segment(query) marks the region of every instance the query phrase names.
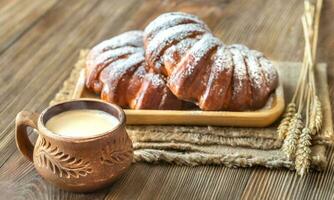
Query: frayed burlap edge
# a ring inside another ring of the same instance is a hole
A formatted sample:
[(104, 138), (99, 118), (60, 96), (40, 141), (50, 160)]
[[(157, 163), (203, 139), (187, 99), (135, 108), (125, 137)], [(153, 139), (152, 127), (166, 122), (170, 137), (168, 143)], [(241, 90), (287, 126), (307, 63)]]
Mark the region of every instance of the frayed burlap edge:
[[(242, 167), (263, 166), (269, 168), (277, 168), (284, 167), (294, 171), (294, 162), (286, 159), (283, 155), (276, 156), (274, 155), (283, 153), (279, 150), (275, 150), (269, 151), (263, 156), (253, 156), (244, 152), (239, 153), (237, 149), (236, 152), (232, 154), (217, 154), (198, 152), (185, 152), (175, 151), (170, 149), (166, 150), (155, 149), (151, 149), (147, 147), (144, 149), (139, 149), (135, 150), (134, 155), (134, 162), (142, 162), (142, 161), (154, 164), (163, 163), (167, 163), (171, 164), (191, 166), (208, 165), (224, 165), (228, 167)], [(321, 145), (316, 145), (311, 148), (312, 150), (311, 160), (312, 162), (312, 169), (320, 171), (324, 170), (327, 165), (326, 155), (325, 157), (326, 150), (325, 146)], [(244, 151), (248, 151), (246, 148)]]

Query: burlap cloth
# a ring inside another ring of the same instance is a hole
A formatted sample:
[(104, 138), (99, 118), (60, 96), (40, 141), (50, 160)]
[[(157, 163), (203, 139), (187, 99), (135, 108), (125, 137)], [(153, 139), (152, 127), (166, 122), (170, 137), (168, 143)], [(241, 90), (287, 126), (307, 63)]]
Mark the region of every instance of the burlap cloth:
[[(200, 126), (127, 126), (128, 133), (133, 142), (134, 150), (134, 162), (143, 161), (153, 163), (165, 162), (182, 165), (188, 165), (192, 166), (210, 164), (221, 164), (232, 167), (248, 167), (258, 165), (272, 168), (281, 167), (294, 168), (294, 162), (288, 159), (280, 150), (283, 141), (278, 139), (276, 132), (277, 123), (267, 128), (246, 128), (224, 127)], [(323, 169), (326, 165), (327, 161), (326, 156), (326, 144), (333, 142), (333, 132), (331, 110), (328, 91), (327, 78), (327, 68), (326, 64), (318, 64), (316, 68), (316, 78), (319, 91), (319, 95), (324, 113), (323, 126), (321, 133), (314, 137), (312, 141), (312, 167), (319, 170)], [(280, 78), (283, 83), (286, 102), (290, 100), (296, 84), (301, 66), (301, 63), (277, 62), (275, 64), (279, 70)], [(84, 67), (84, 52), (82, 52), (79, 60), (75, 66), (69, 78), (65, 81), (63, 86), (54, 99), (51, 104), (71, 99), (79, 75), (79, 71)]]

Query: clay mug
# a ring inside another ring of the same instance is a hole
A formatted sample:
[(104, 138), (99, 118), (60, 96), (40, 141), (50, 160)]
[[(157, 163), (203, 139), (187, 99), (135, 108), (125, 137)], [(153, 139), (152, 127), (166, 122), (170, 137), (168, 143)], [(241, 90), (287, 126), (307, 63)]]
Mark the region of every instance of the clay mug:
[[(66, 190), (81, 192), (87, 192), (96, 190), (107, 186), (114, 181), (129, 168), (133, 158), (133, 152), (132, 143), (125, 129), (125, 115), (122, 109), (115, 105), (96, 100), (81, 99), (83, 100), (73, 100), (57, 104), (47, 108), (41, 114), (25, 111), (18, 113), (16, 120), (16, 131), (15, 136), (17, 146), (21, 153), (33, 163), (38, 173), (48, 181)], [(55, 134), (46, 128), (45, 123), (52, 117), (62, 112), (76, 109), (94, 109), (104, 111), (112, 115), (118, 119), (120, 124), (113, 129), (103, 134), (95, 135), (91, 137), (66, 137)], [(27, 132), (27, 126), (35, 129), (39, 136), (34, 146), (30, 141)]]

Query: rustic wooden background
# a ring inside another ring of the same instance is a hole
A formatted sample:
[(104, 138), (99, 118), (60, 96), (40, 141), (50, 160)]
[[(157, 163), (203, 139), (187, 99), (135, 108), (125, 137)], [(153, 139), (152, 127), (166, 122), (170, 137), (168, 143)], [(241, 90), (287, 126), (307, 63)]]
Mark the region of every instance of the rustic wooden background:
[[(148, 22), (161, 13), (169, 11), (183, 11), (195, 14), (203, 18), (217, 35), (226, 43), (240, 42), (263, 52), (271, 59), (289, 61), (301, 61), (303, 52), (303, 37), (300, 17), (303, 11), (303, 0), (216, 0), (212, 1), (198, 0), (194, 1), (172, 0), (159, 1), (129, 0), (100, 1), (96, 0), (0, 0), (0, 195), (0, 199), (83, 199), (200, 199), (212, 198), (223, 199), (334, 199), (334, 178), (333, 147), (328, 152), (329, 161), (327, 170), (321, 173), (314, 172), (303, 178), (298, 177), (294, 172), (284, 170), (272, 170), (259, 167), (251, 169), (234, 169), (218, 166), (206, 166), (193, 168), (167, 165), (134, 164), (130, 171), (111, 187), (95, 193), (81, 194), (66, 192), (47, 183), (37, 174), (32, 165), (16, 149), (14, 138), (14, 116), (23, 109), (40, 111), (45, 108), (68, 76), (81, 48), (91, 47), (95, 44), (114, 35), (130, 29), (142, 29)], [(325, 0), (321, 23), (319, 43), (319, 60), (330, 64), (328, 73), (331, 97), (333, 102), (334, 60), (334, 0)]]

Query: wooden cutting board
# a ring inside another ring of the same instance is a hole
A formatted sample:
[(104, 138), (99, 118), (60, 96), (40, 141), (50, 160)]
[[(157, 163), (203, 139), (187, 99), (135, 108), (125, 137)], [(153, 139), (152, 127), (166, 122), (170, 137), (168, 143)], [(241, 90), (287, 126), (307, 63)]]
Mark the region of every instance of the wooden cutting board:
[[(187, 125), (204, 125), (227, 126), (250, 127), (265, 127), (271, 125), (282, 113), (284, 109), (284, 95), (281, 80), (279, 86), (269, 99), (266, 105), (261, 109), (253, 111), (234, 112), (230, 111), (212, 111), (190, 110), (138, 110), (124, 109), (127, 119), (127, 124), (149, 124), (172, 125), (170, 124)], [(88, 98), (99, 99), (99, 96), (87, 90), (85, 86), (85, 72), (83, 68), (79, 75), (73, 96), (74, 99), (81, 98)]]

